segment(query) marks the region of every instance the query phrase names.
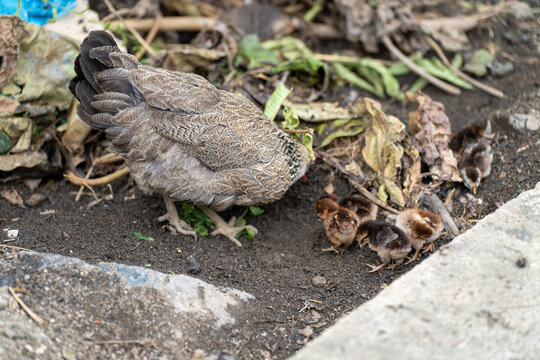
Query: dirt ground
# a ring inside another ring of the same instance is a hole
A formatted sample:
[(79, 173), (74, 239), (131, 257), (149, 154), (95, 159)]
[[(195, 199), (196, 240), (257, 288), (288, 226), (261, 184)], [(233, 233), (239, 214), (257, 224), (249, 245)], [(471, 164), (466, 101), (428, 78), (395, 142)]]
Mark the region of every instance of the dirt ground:
[[(48, 252), (77, 257), (89, 262), (108, 261), (147, 267), (166, 273), (188, 273), (212, 284), (240, 289), (254, 295), (256, 299), (235, 327), (228, 329), (229, 339), (208, 338), (208, 343), (198, 346), (211, 351), (228, 351), (242, 358), (263, 358), (282, 359), (291, 355), (308, 341), (299, 331), (311, 325), (315, 337), (342, 316), (373, 297), (383, 288), (418, 263), (370, 274), (366, 265), (379, 263), (376, 254), (367, 248), (352, 247), (342, 254), (321, 252), (329, 243), (313, 208), (315, 202), (324, 192), (330, 170), (318, 160), (310, 169), (306, 181), (295, 184), (280, 201), (264, 207), (265, 214), (255, 217), (247, 217), (248, 222), (260, 229), (255, 241), (240, 239), (245, 247), (239, 248), (223, 237), (202, 237), (195, 241), (192, 237), (173, 236), (156, 222), (157, 217), (165, 213), (164, 203), (159, 196), (145, 196), (126, 178), (111, 184), (114, 198), (88, 208), (93, 198), (86, 193), (78, 203), (74, 201), (78, 187), (67, 182), (60, 176), (44, 181), (35, 192), (47, 194), (47, 199), (36, 207), (18, 208), (0, 198), (0, 227), (20, 229), (19, 240), (10, 244), (42, 252)], [(502, 48), (514, 64), (516, 70), (501, 78), (487, 77), (487, 83), (505, 91), (507, 98), (500, 100), (477, 90), (469, 91), (458, 97), (445, 94), (431, 87), (426, 91), (434, 100), (442, 102), (456, 130), (468, 123), (484, 123), (490, 117), (496, 136), (493, 145), (495, 156), (491, 175), (481, 183), (477, 197), (483, 201), (474, 208), (467, 208), (463, 219), (464, 205), (459, 202), (460, 194), (455, 195), (453, 214), (462, 228), (469, 226), (521, 192), (532, 188), (540, 179), (539, 133), (520, 133), (509, 128), (506, 117), (489, 115), (496, 111), (526, 113), (533, 108), (540, 109), (540, 98), (537, 94), (540, 84), (538, 45), (538, 28), (535, 36), (524, 37), (527, 29), (519, 29), (510, 17), (499, 17), (488, 22), (488, 26), (470, 32), (473, 48), (479, 48), (491, 40)], [(26, 201), (32, 192), (21, 182), (0, 183), (2, 188), (15, 188)], [(354, 193), (345, 180), (335, 177), (336, 194), (342, 195)], [(388, 101), (388, 111), (404, 120), (406, 113), (402, 106)], [(327, 284), (319, 288), (311, 284), (314, 276), (324, 276)], [(154, 242), (136, 239), (134, 231), (155, 238)], [(238, 207), (223, 213), (225, 219), (242, 212)], [(109, 194), (109, 188), (95, 188), (100, 197)], [(436, 243), (438, 247), (451, 240), (448, 234)], [(189, 258), (193, 257), (202, 266), (199, 273)], [(457, 185), (459, 193), (463, 193), (461, 185)]]

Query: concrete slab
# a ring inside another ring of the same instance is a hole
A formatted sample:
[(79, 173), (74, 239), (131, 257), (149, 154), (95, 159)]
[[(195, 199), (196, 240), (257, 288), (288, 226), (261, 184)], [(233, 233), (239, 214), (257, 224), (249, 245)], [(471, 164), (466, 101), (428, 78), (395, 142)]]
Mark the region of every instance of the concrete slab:
[(292, 360), (345, 359), (401, 359), (540, 359), (540, 182), (535, 188), (522, 194), (479, 222), (475, 227), (455, 239), (422, 263), (393, 283), (373, 299), (346, 316), (293, 356)]
[[(232, 289), (217, 287), (186, 275), (169, 275), (143, 268), (113, 263), (89, 264), (79, 259), (57, 255), (22, 251), (11, 259), (0, 260), (0, 359), (69, 359), (130, 358), (175, 359), (191, 358), (191, 352), (209, 339), (222, 339), (226, 343), (227, 331), (223, 327), (232, 327), (237, 316), (254, 297), (244, 292)], [(8, 291), (8, 287), (21, 289), (18, 296), (45, 322), (40, 325), (29, 317), (16, 303)]]

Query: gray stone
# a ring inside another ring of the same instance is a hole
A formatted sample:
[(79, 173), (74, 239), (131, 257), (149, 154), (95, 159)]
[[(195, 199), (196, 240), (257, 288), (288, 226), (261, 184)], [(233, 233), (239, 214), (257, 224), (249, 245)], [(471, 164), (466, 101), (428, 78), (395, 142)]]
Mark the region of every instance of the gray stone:
[[(195, 344), (203, 343), (210, 337), (217, 339), (227, 335), (224, 325), (231, 326), (253, 296), (242, 291), (214, 286), (203, 281), (184, 275), (170, 275), (139, 267), (110, 263), (89, 264), (79, 259), (57, 255), (28, 252), (21, 252), (13, 259), (0, 260), (0, 284), (8, 284), (0, 287), (0, 343), (4, 352), (10, 355), (1, 359), (31, 359), (84, 358), (91, 355), (95, 358), (132, 358), (130, 351), (134, 345), (118, 346), (96, 345), (96, 341), (139, 340), (140, 358), (158, 359), (182, 359), (187, 357), (186, 351)], [(39, 316), (45, 320), (45, 324), (39, 325), (31, 320), (18, 306), (8, 306), (11, 297), (7, 287), (15, 284), (30, 291), (20, 295), (24, 302)]]
[(509, 122), (515, 129), (519, 130), (523, 130), (538, 131), (540, 128), (540, 114), (530, 113), (532, 114), (513, 114), (509, 116)]
[(538, 300), (540, 292), (540, 184), (535, 189), (525, 192), (479, 222), (476, 226), (439, 249), (435, 254), (398, 279), (374, 298), (340, 320), (292, 357), (293, 360), (342, 359), (382, 359), (538, 359), (540, 352), (540, 304)]

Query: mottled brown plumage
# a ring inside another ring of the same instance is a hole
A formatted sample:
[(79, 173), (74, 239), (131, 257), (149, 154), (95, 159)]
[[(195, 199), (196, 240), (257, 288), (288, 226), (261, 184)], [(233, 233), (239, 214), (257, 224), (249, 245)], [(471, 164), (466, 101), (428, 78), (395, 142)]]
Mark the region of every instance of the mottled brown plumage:
[(409, 263), (417, 259), (419, 252), (426, 243), (432, 250), (433, 246), (433, 242), (440, 237), (443, 226), (440, 216), (432, 212), (420, 209), (408, 209), (401, 212), (396, 219), (396, 226), (405, 232), (410, 237), (412, 246), (415, 252)]
[(475, 125), (468, 125), (453, 135), (450, 144), (451, 148), (458, 159), (458, 166), (465, 186), (470, 189), (476, 194), (476, 190), (480, 184), (482, 179), (490, 175), (491, 165), (493, 158), (493, 153), (490, 145), (487, 140), (483, 136), (484, 130)]
[(392, 268), (402, 263), (407, 254), (411, 251), (411, 241), (407, 234), (397, 227), (389, 223), (375, 220), (371, 220), (363, 223), (359, 226), (358, 231), (367, 231), (369, 238), (369, 248), (376, 251), (382, 262), (379, 266), (368, 265), (373, 268), (370, 272), (378, 271), (388, 264), (390, 261), (394, 260), (394, 265)]
[[(376, 220), (378, 211), (377, 205), (368, 199), (360, 195), (352, 195), (342, 199), (340, 202), (340, 205), (356, 213), (361, 223), (371, 220)], [(364, 246), (363, 240), (367, 238), (368, 232), (367, 230), (363, 231), (357, 231), (356, 239), (361, 247)]]
[(360, 219), (355, 212), (343, 207), (339, 206), (336, 200), (336, 197), (332, 195), (327, 195), (322, 197), (316, 202), (315, 207), (318, 216), (322, 218), (326, 234), (328, 238), (334, 246), (323, 251), (336, 250), (336, 247), (345, 246), (345, 247), (350, 246), (355, 239), (357, 234), (357, 229), (360, 224)]
[[(75, 64), (76, 76), (69, 86), (80, 102), (78, 113), (82, 120), (93, 127), (106, 131), (112, 151), (125, 157), (136, 183), (146, 192), (155, 191), (174, 201), (182, 201), (220, 211), (232, 205), (262, 205), (278, 200), (294, 182), (305, 173), (308, 162), (307, 150), (284, 133), (254, 105), (242, 96), (219, 90), (202, 77), (194, 74), (169, 71), (140, 64), (133, 55), (122, 53), (110, 35), (103, 31), (94, 31), (81, 43), (81, 53)], [(234, 228), (225, 235), (234, 237)]]

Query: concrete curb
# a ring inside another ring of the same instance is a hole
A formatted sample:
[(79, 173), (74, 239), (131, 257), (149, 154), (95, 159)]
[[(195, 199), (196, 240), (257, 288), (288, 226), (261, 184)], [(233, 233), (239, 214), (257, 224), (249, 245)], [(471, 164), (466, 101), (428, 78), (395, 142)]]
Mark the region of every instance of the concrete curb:
[(540, 355), (540, 242), (540, 182), (535, 189), (525, 192), (479, 222), (474, 228), (459, 236), (428, 259), (393, 283), (372, 300), (347, 315), (293, 356), (291, 360), (353, 359), (538, 359)]

